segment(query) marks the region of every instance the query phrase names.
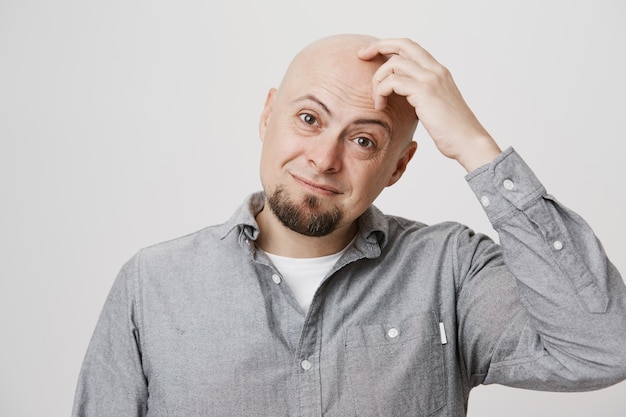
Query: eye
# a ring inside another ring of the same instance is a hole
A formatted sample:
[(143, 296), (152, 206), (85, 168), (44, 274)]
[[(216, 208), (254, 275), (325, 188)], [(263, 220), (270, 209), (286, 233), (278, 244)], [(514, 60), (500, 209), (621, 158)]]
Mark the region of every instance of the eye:
[(317, 125), (318, 123), (316, 117), (308, 113), (303, 113), (299, 115), (299, 118), (305, 123), (309, 125)]
[(366, 137), (360, 136), (362, 137), (358, 137), (353, 140), (355, 143), (361, 147), (366, 148), (372, 148), (375, 146), (374, 142), (370, 139)]

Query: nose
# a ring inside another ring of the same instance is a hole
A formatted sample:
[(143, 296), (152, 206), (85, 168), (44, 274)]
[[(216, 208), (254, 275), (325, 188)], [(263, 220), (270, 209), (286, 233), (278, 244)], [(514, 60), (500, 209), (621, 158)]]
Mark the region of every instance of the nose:
[(307, 156), (310, 164), (320, 173), (334, 173), (340, 171), (342, 167), (343, 149), (343, 141), (337, 136), (329, 133), (327, 134), (318, 136), (310, 141), (307, 151)]

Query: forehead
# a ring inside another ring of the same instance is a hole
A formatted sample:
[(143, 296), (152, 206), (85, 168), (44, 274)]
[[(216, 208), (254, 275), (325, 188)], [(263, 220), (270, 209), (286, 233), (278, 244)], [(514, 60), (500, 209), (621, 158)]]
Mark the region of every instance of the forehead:
[(332, 54), (328, 53), (315, 54), (311, 53), (296, 58), (285, 75), (281, 87), (286, 86), (293, 88), (297, 88), (301, 86), (333, 86), (348, 91), (371, 96), (372, 77), (381, 63), (362, 61), (353, 53), (346, 52), (342, 54), (336, 52)]
[(355, 109), (375, 111), (373, 98), (372, 79), (381, 62), (372, 62), (360, 60), (354, 51), (347, 51), (330, 53), (325, 51), (321, 53), (308, 53), (295, 59), (285, 76), (279, 90), (290, 101), (306, 95), (313, 95), (323, 101), (327, 106), (355, 108)]
[(291, 84), (285, 95), (292, 102), (299, 101), (308, 98), (323, 104), (330, 112), (339, 112), (343, 110), (351, 110), (370, 111), (375, 112), (372, 92), (371, 79), (366, 83), (356, 83), (351, 79), (347, 78), (343, 78), (337, 74), (327, 74), (321, 73), (315, 74), (309, 72), (299, 77), (295, 83)]
[(306, 48), (297, 55), (289, 66), (281, 84), (281, 88), (298, 89), (308, 87), (317, 87), (333, 89), (345, 94), (352, 95), (362, 100), (371, 100), (372, 90), (372, 77), (376, 71), (385, 60), (382, 56), (370, 61), (364, 61), (358, 58), (358, 49), (366, 44), (362, 42), (345, 42), (334, 39), (320, 41)]

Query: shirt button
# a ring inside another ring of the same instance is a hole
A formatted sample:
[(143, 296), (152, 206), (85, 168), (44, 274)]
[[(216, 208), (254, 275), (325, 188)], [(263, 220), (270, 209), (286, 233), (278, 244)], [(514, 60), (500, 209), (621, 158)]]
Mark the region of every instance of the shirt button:
[(399, 335), (399, 331), (395, 328), (392, 328), (388, 330), (387, 334), (389, 338), (395, 338)]
[(488, 207), (490, 205), (490, 201), (488, 197), (486, 196), (482, 196), (480, 199), (480, 201), (483, 206), (484, 207)]
[(307, 360), (305, 359), (301, 361), (300, 365), (302, 369), (306, 371), (310, 370), (312, 366), (310, 362)]
[(515, 185), (513, 181), (509, 179), (505, 179), (503, 182), (503, 186), (505, 189), (510, 191), (514, 189)]
[(560, 251), (563, 247), (563, 243), (561, 241), (557, 240), (555, 242), (554, 240), (553, 246), (555, 250)]
[(272, 276), (272, 280), (273, 280), (275, 284), (280, 284), (282, 280), (280, 276), (276, 274), (273, 274)]

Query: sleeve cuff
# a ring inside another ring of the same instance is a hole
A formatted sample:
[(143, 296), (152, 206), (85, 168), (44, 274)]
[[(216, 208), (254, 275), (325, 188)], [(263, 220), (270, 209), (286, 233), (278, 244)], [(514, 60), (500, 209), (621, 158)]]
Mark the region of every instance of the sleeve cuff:
[(479, 200), (492, 224), (494, 225), (515, 212), (524, 209), (546, 194), (546, 190), (529, 167), (515, 151), (511, 146), (504, 151), (493, 161), (476, 169), (465, 177), (470, 187)]

